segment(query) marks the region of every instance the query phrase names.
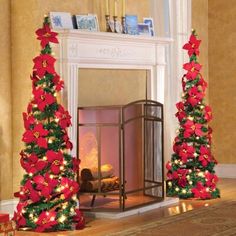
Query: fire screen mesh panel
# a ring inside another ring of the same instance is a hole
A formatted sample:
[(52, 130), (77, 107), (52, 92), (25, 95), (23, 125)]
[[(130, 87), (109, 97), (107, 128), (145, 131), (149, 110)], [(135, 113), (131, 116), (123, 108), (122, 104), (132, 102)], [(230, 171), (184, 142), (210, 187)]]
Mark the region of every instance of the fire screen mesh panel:
[(81, 161), (81, 165), (78, 177), (81, 187), (79, 195), (81, 209), (93, 211), (123, 211), (164, 200), (163, 150), (163, 107), (160, 103), (149, 100), (141, 100), (122, 106), (84, 107), (78, 107), (78, 156)]

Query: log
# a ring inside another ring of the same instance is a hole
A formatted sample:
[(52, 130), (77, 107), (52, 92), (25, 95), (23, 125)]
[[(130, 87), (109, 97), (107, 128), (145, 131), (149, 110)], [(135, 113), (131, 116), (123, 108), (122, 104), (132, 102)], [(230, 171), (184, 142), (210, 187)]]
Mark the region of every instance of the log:
[[(117, 177), (110, 177), (112, 178), (101, 179), (101, 191), (104, 192), (113, 191), (119, 189), (119, 178)], [(82, 183), (80, 187), (81, 191), (86, 192), (94, 192), (98, 191), (99, 185), (99, 180), (92, 180), (94, 181), (90, 181), (82, 182)]]
[[(81, 179), (83, 182), (97, 180), (98, 178), (98, 168), (94, 168), (96, 167), (90, 169), (86, 168), (82, 169), (81, 172)], [(101, 179), (108, 178), (112, 177), (114, 173), (114, 170), (112, 166), (113, 165), (107, 164), (101, 166)]]

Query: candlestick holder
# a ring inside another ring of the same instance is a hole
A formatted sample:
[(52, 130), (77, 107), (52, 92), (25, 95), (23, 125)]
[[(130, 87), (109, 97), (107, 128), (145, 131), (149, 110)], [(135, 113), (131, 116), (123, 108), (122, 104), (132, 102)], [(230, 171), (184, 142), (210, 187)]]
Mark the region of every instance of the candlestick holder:
[(125, 16), (122, 16), (121, 19), (122, 29), (122, 33), (125, 34), (126, 34), (126, 20)]
[(110, 15), (105, 15), (106, 23), (106, 32), (112, 32), (112, 30), (110, 26)]
[(113, 16), (114, 24), (114, 33), (118, 33), (117, 26), (117, 19), (118, 17), (117, 16)]

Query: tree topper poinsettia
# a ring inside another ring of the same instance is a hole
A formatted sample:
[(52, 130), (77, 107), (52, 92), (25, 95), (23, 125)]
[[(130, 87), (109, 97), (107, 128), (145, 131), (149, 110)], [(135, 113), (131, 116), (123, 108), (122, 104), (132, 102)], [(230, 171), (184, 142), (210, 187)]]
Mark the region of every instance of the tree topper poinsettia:
[(193, 54), (198, 55), (199, 55), (199, 48), (201, 41), (202, 40), (197, 40), (196, 36), (193, 33), (190, 37), (189, 42), (184, 45), (183, 48), (183, 49), (188, 50), (188, 55), (191, 57)]
[(58, 39), (55, 37), (59, 34), (55, 32), (50, 31), (52, 30), (51, 29), (48, 24), (44, 24), (43, 26), (44, 27), (39, 29), (36, 31), (37, 37), (38, 35), (37, 39), (41, 41), (40, 43), (43, 49), (47, 44), (49, 44), (50, 42), (54, 43), (58, 43)]

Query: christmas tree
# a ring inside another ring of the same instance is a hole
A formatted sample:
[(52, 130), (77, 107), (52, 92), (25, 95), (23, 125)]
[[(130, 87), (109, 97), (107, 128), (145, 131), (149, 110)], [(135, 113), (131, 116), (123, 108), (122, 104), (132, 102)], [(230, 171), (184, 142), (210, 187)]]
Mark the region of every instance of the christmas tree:
[(79, 185), (75, 179), (79, 166), (79, 161), (68, 153), (72, 148), (72, 144), (69, 139), (67, 132), (67, 128), (71, 125), (71, 117), (64, 107), (57, 102), (57, 93), (64, 87), (64, 82), (56, 72), (54, 67), (55, 59), (52, 55), (52, 51), (50, 43), (58, 43), (57, 33), (51, 31), (49, 18), (45, 16), (43, 27), (36, 31), (37, 38), (41, 43), (41, 54), (33, 59), (34, 64), (33, 71), (31, 78), (32, 82), (32, 98), (27, 107), (27, 112), (23, 112), (24, 126), (25, 130), (22, 140), (25, 144), (25, 148), (20, 153), (21, 157), (20, 162), (22, 167), (25, 171), (19, 192), (15, 193), (15, 197), (19, 197), (19, 202), (13, 218), (16, 222), (18, 229), (22, 228), (34, 230), (39, 232), (48, 231), (67, 230), (83, 228), (84, 224), (84, 219), (77, 206), (77, 194), (79, 190)]
[(183, 67), (186, 72), (182, 79), (182, 85), (183, 91), (182, 100), (176, 104), (177, 110), (176, 116), (179, 122), (179, 128), (173, 144), (173, 150), (174, 152), (170, 161), (166, 163), (167, 173), (167, 195), (172, 196), (177, 196), (181, 198), (186, 198), (209, 199), (219, 197), (219, 191), (216, 186), (218, 178), (215, 174), (214, 168), (217, 163), (211, 152), (211, 145), (212, 129), (208, 124), (212, 118), (212, 112), (210, 106), (206, 105), (204, 100), (207, 84), (200, 72), (202, 66), (198, 63), (197, 58), (199, 54), (199, 46), (202, 40), (198, 40), (194, 30), (190, 37), (189, 42), (184, 45), (183, 49), (187, 50), (190, 60), (189, 62), (183, 65)]

